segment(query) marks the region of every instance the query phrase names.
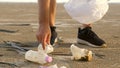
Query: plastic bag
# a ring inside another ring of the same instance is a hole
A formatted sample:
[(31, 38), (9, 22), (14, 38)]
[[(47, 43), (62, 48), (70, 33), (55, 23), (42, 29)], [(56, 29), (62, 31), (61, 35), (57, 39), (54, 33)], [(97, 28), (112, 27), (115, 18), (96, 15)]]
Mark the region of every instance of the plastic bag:
[(83, 24), (89, 24), (95, 22), (99, 20), (105, 15), (108, 10), (109, 6), (108, 5), (108, 0), (69, 0), (67, 3), (66, 2), (64, 6), (69, 15), (74, 19)]

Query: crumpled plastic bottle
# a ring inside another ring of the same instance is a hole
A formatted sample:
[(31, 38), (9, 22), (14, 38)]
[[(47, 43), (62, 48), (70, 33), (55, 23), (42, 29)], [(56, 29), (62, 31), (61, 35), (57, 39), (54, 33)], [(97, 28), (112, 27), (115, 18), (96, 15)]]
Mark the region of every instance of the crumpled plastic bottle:
[(36, 63), (43, 64), (47, 63), (52, 62), (52, 57), (48, 56), (46, 53), (42, 52), (35, 51), (31, 50), (30, 50), (26, 52), (25, 55), (25, 59), (29, 61), (35, 62)]
[(38, 52), (41, 52), (42, 51), (46, 53), (50, 53), (54, 51), (54, 49), (52, 45), (46, 45), (45, 51), (44, 49), (43, 51), (42, 44), (39, 44), (38, 47)]

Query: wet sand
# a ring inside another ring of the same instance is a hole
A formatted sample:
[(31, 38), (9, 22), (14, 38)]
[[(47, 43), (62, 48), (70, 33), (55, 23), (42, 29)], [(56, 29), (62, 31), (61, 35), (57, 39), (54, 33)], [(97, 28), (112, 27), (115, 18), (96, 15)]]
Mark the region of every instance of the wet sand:
[[(64, 9), (63, 4), (58, 4), (57, 7), (56, 24), (58, 35), (58, 37), (62, 37), (64, 42), (56, 44), (55, 49), (55, 51), (51, 54), (49, 54), (53, 57), (54, 61), (51, 63), (46, 65), (54, 64), (58, 64), (58, 66), (62, 66), (63, 65), (68, 67), (69, 68), (120, 68), (120, 57), (119, 59), (120, 53), (120, 11), (119, 6), (120, 8), (120, 4), (110, 4), (110, 8), (107, 14), (99, 21), (93, 24), (93, 29), (99, 36), (105, 40), (108, 46), (107, 48), (92, 48), (88, 46), (80, 44), (77, 44), (77, 46), (81, 47), (82, 48), (86, 48), (91, 50), (95, 53), (102, 55), (103, 55), (103, 58), (97, 57), (99, 56), (94, 56), (92, 61), (91, 62), (75, 61), (71, 61), (70, 58), (71, 54), (69, 48), (72, 43), (74, 43), (76, 44), (77, 36), (77, 31), (80, 26), (79, 22), (76, 21), (72, 19), (71, 18), (66, 12)], [(37, 4), (32, 3), (26, 4), (28, 3), (0, 3), (0, 62), (8, 62), (13, 63), (21, 67), (22, 68), (37, 68), (41, 65), (30, 62), (29, 62), (24, 59), (24, 55), (22, 55), (17, 52), (11, 48), (5, 45), (4, 41), (13, 41), (22, 43), (22, 47), (36, 50), (38, 44), (35, 36), (38, 26), (38, 8)], [(13, 68), (4, 64), (0, 64), (0, 68)]]

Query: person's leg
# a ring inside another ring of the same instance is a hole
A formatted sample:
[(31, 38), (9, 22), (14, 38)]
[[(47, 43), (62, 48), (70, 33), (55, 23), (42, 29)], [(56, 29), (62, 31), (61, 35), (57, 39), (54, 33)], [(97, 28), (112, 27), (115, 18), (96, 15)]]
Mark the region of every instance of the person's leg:
[(92, 24), (82, 24), (81, 29), (83, 29), (87, 27), (92, 27)]
[(57, 33), (55, 29), (56, 29), (55, 24), (56, 11), (56, 0), (50, 0), (50, 8), (49, 17), (49, 21), (51, 32), (51, 39), (50, 42), (52, 46), (56, 41), (57, 37)]
[(56, 0), (50, 0), (50, 5), (49, 18), (49, 22), (50, 26), (55, 26), (55, 22), (56, 10)]
[(82, 24), (82, 28), (79, 28), (78, 31), (78, 37), (76, 38), (78, 38), (77, 42), (80, 43), (88, 45), (94, 47), (106, 47), (107, 46), (104, 40), (103, 40), (99, 37), (97, 35), (93, 30), (92, 32), (92, 28), (91, 24)]
[(48, 25), (49, 21), (49, 17), (50, 7), (50, 1), (52, 0), (38, 0), (39, 8), (39, 23), (47, 23)]

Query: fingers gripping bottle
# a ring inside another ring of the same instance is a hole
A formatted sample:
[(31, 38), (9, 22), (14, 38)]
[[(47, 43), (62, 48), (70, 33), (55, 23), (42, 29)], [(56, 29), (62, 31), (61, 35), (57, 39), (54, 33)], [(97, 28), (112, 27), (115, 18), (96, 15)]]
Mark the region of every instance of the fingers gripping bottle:
[(26, 60), (31, 61), (36, 63), (43, 64), (47, 63), (52, 62), (52, 57), (48, 56), (46, 53), (42, 52), (35, 51), (31, 50), (30, 50), (26, 52), (25, 57)]

